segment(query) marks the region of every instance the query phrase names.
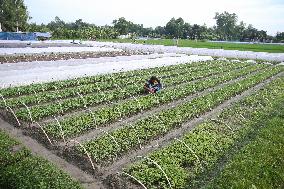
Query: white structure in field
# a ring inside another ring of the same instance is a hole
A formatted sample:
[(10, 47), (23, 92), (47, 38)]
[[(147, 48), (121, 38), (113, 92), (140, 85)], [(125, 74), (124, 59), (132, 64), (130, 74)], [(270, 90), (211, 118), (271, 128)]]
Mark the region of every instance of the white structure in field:
[(0, 25), (0, 32), (2, 32), (1, 22)]
[(262, 52), (242, 51), (234, 50), (212, 49), (203, 48), (181, 47), (174, 46), (152, 45), (138, 44), (124, 43), (102, 42), (94, 42), (90, 41), (90, 42), (87, 41), (83, 43), (85, 44), (95, 46), (99, 47), (99, 46), (112, 48), (116, 48), (126, 50), (130, 50), (143, 52), (148, 53), (169, 53), (186, 54), (195, 55), (210, 56), (214, 56), (230, 58), (256, 59), (270, 61), (274, 61), (283, 62), (284, 60), (284, 53), (272, 53)]

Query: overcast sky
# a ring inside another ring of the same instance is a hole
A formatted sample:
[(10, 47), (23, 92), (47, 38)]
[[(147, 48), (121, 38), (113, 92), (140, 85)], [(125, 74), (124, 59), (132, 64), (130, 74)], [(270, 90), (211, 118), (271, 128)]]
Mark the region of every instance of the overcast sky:
[(98, 25), (110, 25), (115, 18), (123, 17), (137, 24), (144, 24), (145, 27), (155, 27), (159, 25), (163, 26), (173, 17), (177, 18), (181, 17), (187, 22), (191, 24), (205, 24), (208, 26), (212, 26), (216, 23), (213, 18), (216, 12), (222, 12), (227, 11), (230, 13), (235, 13), (238, 15), (239, 21), (243, 21), (248, 24), (251, 24), (258, 29), (266, 30), (270, 35), (274, 35), (278, 32), (284, 32), (284, 0), (144, 0), (140, 1), (130, 0), (25, 0), (25, 2), (32, 18), (30, 22), (43, 23), (47, 23), (54, 20), (55, 16), (59, 16), (63, 20), (67, 22), (72, 22), (80, 18), (84, 21)]

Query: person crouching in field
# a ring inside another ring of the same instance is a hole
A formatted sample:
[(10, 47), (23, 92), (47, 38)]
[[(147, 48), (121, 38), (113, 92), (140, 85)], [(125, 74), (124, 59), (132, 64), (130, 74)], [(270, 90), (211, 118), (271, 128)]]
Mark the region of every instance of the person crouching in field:
[(148, 93), (154, 93), (158, 92), (162, 89), (162, 85), (160, 81), (156, 76), (152, 76), (149, 81), (146, 82), (144, 86), (145, 91)]

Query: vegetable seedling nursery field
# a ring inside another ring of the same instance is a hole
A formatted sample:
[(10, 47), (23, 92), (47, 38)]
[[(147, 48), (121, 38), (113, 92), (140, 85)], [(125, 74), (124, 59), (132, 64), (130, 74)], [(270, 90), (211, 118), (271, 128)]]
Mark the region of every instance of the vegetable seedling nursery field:
[[(277, 140), (275, 145), (267, 146), (275, 149), (267, 152), (267, 156), (273, 160), (268, 162), (257, 158), (252, 163), (261, 163), (263, 167), (272, 165), (274, 169), (263, 170), (266, 182), (258, 182), (259, 177), (251, 176), (250, 172), (257, 174), (262, 171), (259, 167), (243, 169), (240, 165), (243, 151), (250, 154), (262, 147), (254, 144), (258, 142), (263, 143), (264, 134), (283, 135), (283, 122), (278, 114), (283, 112), (284, 70), (283, 66), (279, 66), (243, 61), (216, 60), (168, 66), (152, 69), (146, 69), (80, 78), (76, 79), (2, 89), (0, 91), (1, 123), (0, 142), (0, 188), (146, 188), (150, 189), (159, 188), (224, 188), (251, 188), (283, 188), (283, 154), (283, 140)], [(144, 94), (143, 85), (153, 75), (159, 77), (164, 86), (163, 90), (155, 94)], [(230, 169), (239, 174), (238, 181), (230, 174)], [(264, 125), (264, 122), (271, 117), (272, 121)], [(262, 137), (251, 137), (259, 133)], [(246, 164), (251, 160), (246, 159)]]

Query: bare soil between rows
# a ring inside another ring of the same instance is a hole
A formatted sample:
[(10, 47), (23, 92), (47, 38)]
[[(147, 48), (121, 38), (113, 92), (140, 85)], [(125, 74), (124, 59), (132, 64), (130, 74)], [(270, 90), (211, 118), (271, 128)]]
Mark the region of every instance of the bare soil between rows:
[(66, 53), (54, 53), (34, 54), (30, 54), (10, 55), (4, 55), (0, 56), (0, 62), (1, 64), (8, 63), (29, 62), (33, 62), (35, 61), (40, 63), (42, 61), (54, 61), (59, 60), (80, 59), (94, 58), (107, 57), (125, 56), (138, 55), (144, 55), (144, 53), (142, 53), (134, 51), (124, 51), (120, 52), (94, 52)]

